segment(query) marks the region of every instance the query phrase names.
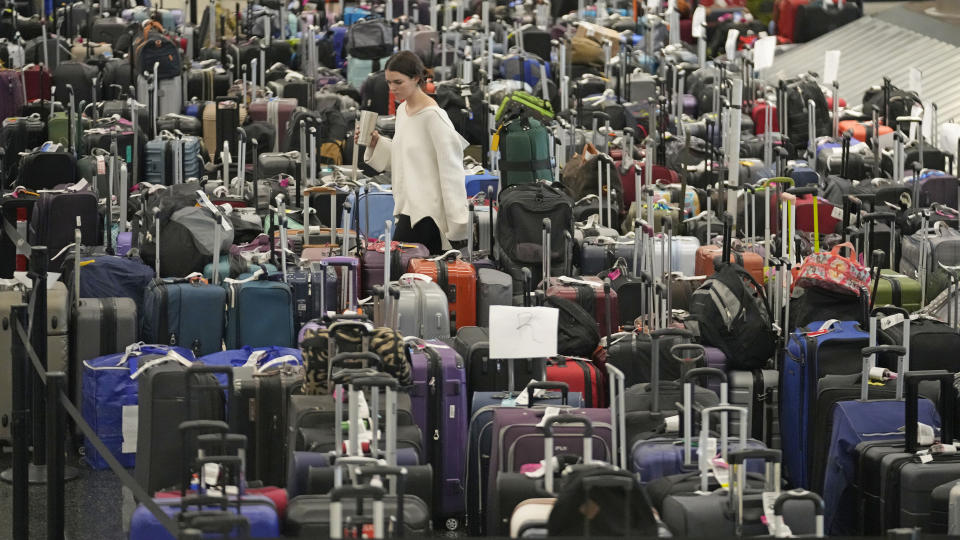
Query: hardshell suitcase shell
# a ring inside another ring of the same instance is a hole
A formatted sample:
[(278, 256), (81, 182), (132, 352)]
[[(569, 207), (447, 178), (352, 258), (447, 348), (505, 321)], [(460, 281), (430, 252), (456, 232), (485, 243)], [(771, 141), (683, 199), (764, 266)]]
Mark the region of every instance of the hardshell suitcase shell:
[(400, 296), (396, 303), (397, 316), (399, 317), (397, 328), (403, 336), (416, 336), (424, 339), (449, 338), (453, 329), (450, 324), (449, 301), (447, 295), (437, 283), (418, 277), (409, 276), (402, 276), (399, 282)]
[(75, 389), (74, 398), (76, 403), (82, 403), (82, 379), (80, 375), (84, 361), (111, 354), (123, 352), (127, 346), (138, 342), (138, 321), (136, 304), (131, 298), (113, 297), (111, 298), (81, 298), (77, 306), (73, 308), (71, 339), (71, 368), (75, 374)]
[(414, 415), (424, 437), (424, 446), (427, 450), (427, 462), (432, 465), (434, 477), (433, 516), (440, 519), (462, 519), (465, 512), (465, 475), (466, 457), (464, 450), (467, 444), (469, 413), (467, 401), (467, 380), (465, 363), (453, 348), (439, 340), (408, 340), (414, 384), (411, 396)]
[(481, 327), (489, 327), (489, 310), (492, 305), (503, 305), (510, 306), (513, 302), (513, 279), (507, 274), (491, 268), (478, 268), (477, 273), (477, 325)]
[[(722, 247), (713, 245), (698, 247), (696, 254), (696, 264), (693, 275), (699, 275), (710, 276), (717, 272), (716, 271), (714, 264), (722, 255)], [(751, 252), (743, 251), (745, 252), (731, 251), (730, 257), (730, 261), (743, 267), (760, 284), (764, 283), (763, 267), (764, 261), (761, 255)]]
[(268, 122), (275, 127), (277, 135), (274, 142), (273, 152), (278, 152), (283, 148), (287, 147), (286, 139), (287, 129), (287, 124), (294, 110), (297, 106), (297, 100), (292, 98), (271, 98), (267, 99), (259, 99), (252, 102), (249, 107), (249, 115), (253, 121), (263, 121)]
[(464, 327), (476, 325), (477, 275), (473, 265), (461, 259), (459, 251), (451, 251), (436, 259), (412, 259), (407, 268), (407, 272), (422, 274), (428, 276), (436, 282), (445, 293), (449, 302), (449, 314), (451, 329)]

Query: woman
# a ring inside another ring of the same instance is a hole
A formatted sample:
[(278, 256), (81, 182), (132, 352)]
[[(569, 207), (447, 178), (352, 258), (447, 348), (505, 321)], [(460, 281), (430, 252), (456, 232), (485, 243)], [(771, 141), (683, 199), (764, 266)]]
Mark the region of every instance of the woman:
[(391, 171), (395, 207), (396, 223), (393, 239), (397, 241), (422, 243), (435, 255), (451, 248), (451, 242), (461, 245), (469, 233), (467, 200), (463, 164), (463, 152), (468, 144), (456, 130), (444, 110), (424, 92), (426, 69), (418, 56), (410, 51), (402, 51), (392, 56), (385, 65), (385, 77), (390, 90), (401, 103), (396, 110), (395, 136), (392, 140), (373, 132), (370, 143), (365, 152), (364, 159), (374, 169)]

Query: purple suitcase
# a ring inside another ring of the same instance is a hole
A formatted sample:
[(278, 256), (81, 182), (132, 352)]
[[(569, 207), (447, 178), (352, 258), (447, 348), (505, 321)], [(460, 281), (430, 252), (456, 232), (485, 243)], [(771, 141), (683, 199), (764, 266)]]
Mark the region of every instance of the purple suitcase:
[[(369, 241), (362, 258), (362, 296), (372, 296), (374, 286), (383, 285), (384, 271), (384, 240)], [(390, 250), (393, 263), (390, 270), (390, 275), (394, 280), (405, 273), (410, 260), (416, 258), (429, 258), (430, 254), (428, 249), (421, 244), (392, 241)]]
[(469, 411), (466, 400), (466, 373), (464, 361), (454, 349), (438, 340), (428, 340), (412, 339), (407, 342), (412, 367), (413, 386), (410, 392), (414, 416), (424, 436), (423, 448), (427, 449), (428, 462), (433, 466), (434, 476), (433, 516), (445, 521), (457, 520), (462, 522), (465, 511), (465, 469)]
[[(492, 488), (497, 485), (497, 477), (499, 472), (520, 472), (522, 465), (541, 462), (544, 458), (543, 432), (537, 425), (543, 418), (544, 410), (521, 408), (497, 408), (493, 414), (493, 444), (491, 448), (488, 483), (487, 518), (487, 535), (495, 535), (502, 530), (497, 490)], [(564, 409), (565, 414), (586, 415), (593, 423), (593, 443), (592, 456), (594, 460), (612, 462), (612, 434), (610, 409)], [(555, 456), (566, 455), (583, 455), (583, 428), (577, 425), (555, 427)]]
[(698, 109), (698, 105), (697, 98), (690, 94), (682, 94), (682, 100), (683, 114), (687, 115), (691, 117), (697, 117)]

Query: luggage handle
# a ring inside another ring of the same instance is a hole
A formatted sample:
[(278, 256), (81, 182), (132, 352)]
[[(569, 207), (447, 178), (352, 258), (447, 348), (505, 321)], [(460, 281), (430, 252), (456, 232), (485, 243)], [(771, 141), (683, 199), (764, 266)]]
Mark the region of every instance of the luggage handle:
[(919, 382), (924, 381), (940, 381), (940, 396), (939, 411), (941, 419), (941, 435), (940, 440), (945, 444), (951, 444), (953, 440), (953, 420), (956, 397), (953, 387), (954, 376), (945, 370), (910, 371), (903, 375), (906, 389), (905, 416), (905, 451), (911, 454), (917, 451), (918, 422), (919, 412)]
[(528, 397), (528, 408), (531, 408), (535, 399), (534, 391), (538, 389), (549, 390), (561, 390), (561, 405), (568, 405), (569, 387), (567, 383), (559, 381), (534, 381), (527, 385), (526, 390)]
[[(676, 360), (680, 362), (688, 362), (695, 363), (701, 360), (705, 357), (705, 349), (702, 345), (695, 343), (681, 343), (672, 346), (670, 350), (671, 356)], [(684, 358), (682, 354), (685, 351), (693, 351), (689, 358)], [(693, 368), (697, 370), (701, 368)]]
[(342, 500), (346, 498), (355, 499), (359, 502), (366, 498), (374, 499), (373, 510), (373, 538), (380, 539), (385, 538), (384, 509), (384, 502), (385, 490), (374, 486), (367, 485), (363, 486), (341, 486), (333, 489), (329, 494), (330, 502), (330, 539), (343, 539), (343, 525)]
[[(195, 529), (203, 533), (211, 533), (225, 535), (230, 534), (239, 529), (240, 538), (248, 537), (250, 530), (249, 520), (245, 515), (213, 510), (203, 510), (199, 511), (189, 511), (179, 513), (184, 526), (183, 534), (188, 538), (190, 529)], [(218, 499), (218, 505), (223, 503), (223, 499)]]
[(776, 538), (785, 537), (787, 533), (783, 516), (785, 504), (789, 501), (796, 500), (794, 501), (805, 500), (810, 502), (814, 505), (815, 521), (815, 536), (819, 538), (824, 537), (824, 501), (819, 495), (813, 492), (801, 489), (796, 489), (781, 493), (774, 503), (775, 529), (774, 533)]
[[(728, 381), (727, 374), (722, 370), (716, 368), (702, 367), (689, 370), (682, 376), (683, 386), (683, 457), (685, 466), (692, 466), (693, 397), (692, 380), (698, 377), (717, 377), (721, 382), (720, 394), (721, 405), (726, 405), (728, 401)], [(727, 414), (722, 412), (721, 423), (721, 441), (726, 441), (728, 437), (727, 428)]]
[(373, 476), (377, 475), (391, 477), (394, 479), (391, 489), (391, 494), (396, 496), (396, 537), (403, 537), (404, 531), (404, 500), (406, 492), (406, 482), (408, 474), (408, 468), (400, 466), (392, 466), (375, 464), (358, 467), (355, 472), (358, 479), (368, 476)]
[(346, 352), (337, 354), (330, 359), (330, 367), (342, 367), (345, 362), (354, 361), (364, 361), (377, 366), (379, 368), (382, 364), (380, 357), (374, 353), (370, 352)]
[(543, 421), (542, 429), (544, 437), (544, 486), (547, 492), (554, 493), (553, 463), (554, 453), (554, 436), (553, 425), (558, 424), (583, 424), (583, 463), (588, 464), (592, 463), (593, 437), (593, 425), (589, 417), (565, 413), (549, 417)]
[[(708, 462), (714, 457), (705, 455), (710, 429), (710, 416), (714, 413), (739, 413), (739, 439), (741, 447), (746, 446), (747, 436), (747, 426), (748, 410), (744, 407), (724, 404), (702, 409), (701, 414), (701, 427), (699, 437), (699, 466), (702, 492), (708, 492), (708, 474), (709, 467)], [(734, 452), (728, 452), (729, 443), (726, 436), (726, 430), (722, 429), (721, 433), (720, 450), (722, 456), (732, 463)], [(693, 444), (691, 438), (684, 442)], [(723, 417), (722, 422), (727, 420)], [(690, 421), (686, 426), (690, 426)]]

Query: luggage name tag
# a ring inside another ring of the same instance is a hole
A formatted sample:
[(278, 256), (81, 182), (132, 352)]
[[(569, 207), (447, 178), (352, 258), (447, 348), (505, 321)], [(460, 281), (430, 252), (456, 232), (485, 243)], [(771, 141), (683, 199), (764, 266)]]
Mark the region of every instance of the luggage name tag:
[(904, 322), (904, 315), (900, 313), (898, 313), (882, 318), (880, 321), (881, 330), (885, 330)]
[(838, 220), (842, 220), (843, 218), (843, 212), (842, 208), (838, 207), (834, 207), (831, 212), (831, 217)]

